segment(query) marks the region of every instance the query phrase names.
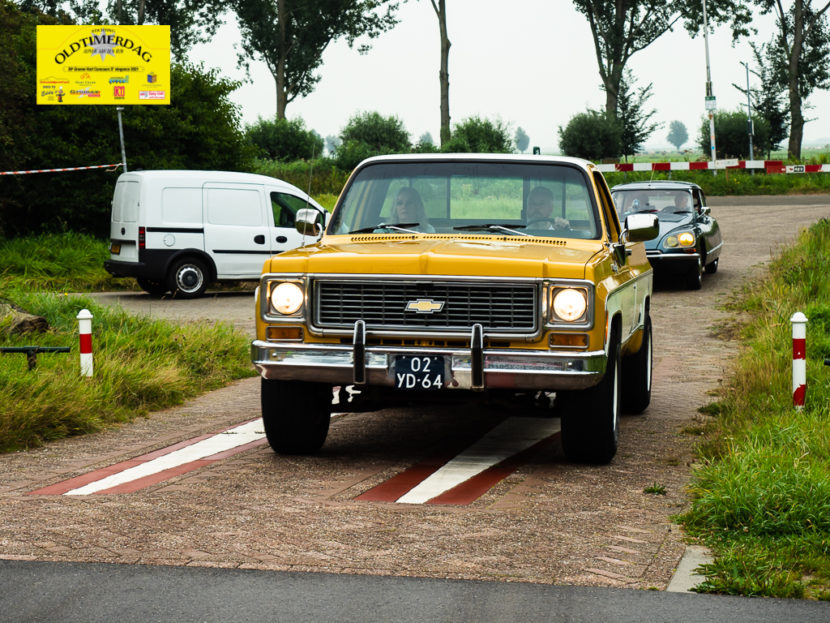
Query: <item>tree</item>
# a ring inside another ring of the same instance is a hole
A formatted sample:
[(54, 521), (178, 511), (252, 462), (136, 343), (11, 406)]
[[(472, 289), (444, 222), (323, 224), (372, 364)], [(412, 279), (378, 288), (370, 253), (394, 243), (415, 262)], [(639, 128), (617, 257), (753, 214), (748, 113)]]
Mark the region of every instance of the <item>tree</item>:
[[(573, 0), (576, 9), (588, 19), (594, 43), (601, 81), (606, 94), (605, 112), (613, 116), (617, 114), (617, 100), (626, 65), (631, 56), (649, 45), (683, 19), (683, 24), (691, 34), (697, 33), (702, 24), (702, 4), (700, 0)], [(740, 0), (708, 0), (707, 7), (709, 19), (714, 23), (730, 23), (735, 37), (747, 34), (747, 26), (752, 20), (751, 10)]]
[(362, 160), (370, 156), (399, 153), (407, 153), (411, 151), (409, 135), (401, 120), (395, 116), (385, 117), (376, 112), (360, 112), (351, 117), (341, 132), (340, 137), (342, 144), (338, 147), (336, 157), (337, 163), (340, 168), (349, 170), (353, 168)]
[(622, 127), (615, 118), (602, 111), (588, 110), (588, 111), (574, 115), (565, 127), (559, 127), (559, 145), (564, 155), (583, 158), (594, 161), (618, 157), (622, 150)]
[(811, 0), (793, 0), (789, 9), (785, 9), (782, 0), (754, 0), (755, 4), (760, 6), (763, 13), (775, 12), (778, 32), (769, 45), (769, 57), (772, 62), (772, 71), (777, 81), (787, 89), (789, 100), (790, 126), (788, 150), (789, 158), (800, 159), (805, 120), (803, 114), (804, 102), (814, 90), (830, 88), (830, 31), (826, 17), (830, 2), (819, 8), (814, 8)]
[[(247, 69), (251, 60), (265, 62), (276, 82), (276, 118), (285, 119), (286, 106), (296, 98), (310, 94), (321, 77), (314, 72), (320, 67), (324, 50), (334, 40), (344, 38), (351, 47), (359, 37), (373, 38), (397, 24), (394, 14), (399, 4), (389, 0), (234, 0), (229, 4), (235, 12), (241, 33), (239, 63)], [(358, 47), (358, 52), (365, 53), (370, 48), (365, 44)]]
[(442, 151), (458, 153), (512, 153), (512, 144), (509, 129), (501, 120), (492, 121), (475, 116), (466, 119), (454, 126), (450, 140), (442, 145)]
[(641, 151), (644, 142), (662, 124), (649, 121), (656, 114), (655, 110), (647, 111), (645, 107), (648, 100), (651, 96), (652, 83), (650, 83), (635, 93), (631, 92), (635, 81), (631, 71), (627, 70), (619, 90), (617, 118), (621, 126), (621, 152), (624, 156), (633, 155)]
[(321, 156), (324, 144), (323, 139), (312, 130), (306, 130), (302, 119), (289, 120), (285, 119), (266, 120), (260, 119), (246, 129), (246, 137), (259, 151), (262, 156), (279, 161), (309, 160)]
[(446, 19), (446, 0), (429, 0), (438, 19), (440, 39), (440, 67), (439, 72), (440, 94), (440, 136), (442, 147), (451, 137), (450, 125), (448, 56), (451, 45), (449, 40)]
[(675, 120), (670, 123), (670, 130), (667, 139), (679, 151), (682, 145), (687, 142), (689, 135), (686, 127), (680, 120)]
[(108, 0), (106, 7), (106, 17), (101, 11), (101, 4), (96, 0), (23, 0), (18, 3), (22, 10), (29, 11), (35, 10), (55, 17), (66, 23), (91, 24), (105, 23), (109, 20), (117, 24), (132, 25), (161, 24), (170, 26), (171, 51), (175, 59), (185, 59), (187, 50), (195, 44), (208, 41), (212, 38), (221, 23), (219, 16), (224, 12), (226, 4), (223, 0)]
[[(749, 69), (759, 79), (761, 84), (758, 88), (750, 88), (749, 92), (752, 109), (758, 115), (766, 120), (769, 127), (769, 143), (767, 147), (767, 157), (771, 157), (771, 151), (779, 149), (780, 143), (788, 137), (789, 111), (787, 103), (783, 100), (787, 89), (781, 85), (771, 68), (775, 62), (768, 44), (757, 45), (750, 42), (758, 69)], [(733, 83), (733, 86), (746, 96), (747, 92), (745, 87)]]
[[(749, 153), (746, 112), (739, 109), (735, 111), (719, 111), (715, 113), (714, 119), (715, 125), (717, 158), (749, 158)], [(765, 152), (769, 146), (769, 127), (767, 121), (759, 115), (755, 114), (752, 117), (754, 128), (754, 147)], [(705, 153), (710, 153), (710, 130), (708, 117), (701, 122), (699, 132), (698, 144)]]
[(514, 139), (517, 150), (523, 154), (528, 147), (530, 141), (529, 137), (524, 130), (520, 127), (518, 127), (515, 134)]

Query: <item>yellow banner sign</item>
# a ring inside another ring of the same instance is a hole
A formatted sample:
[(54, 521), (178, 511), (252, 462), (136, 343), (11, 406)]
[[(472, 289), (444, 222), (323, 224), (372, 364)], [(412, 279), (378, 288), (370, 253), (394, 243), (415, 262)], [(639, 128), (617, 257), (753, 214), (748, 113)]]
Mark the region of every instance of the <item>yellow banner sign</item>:
[(37, 26), (37, 104), (64, 105), (149, 105), (170, 104), (170, 26), (124, 26), (120, 25), (100, 26), (73, 26)]

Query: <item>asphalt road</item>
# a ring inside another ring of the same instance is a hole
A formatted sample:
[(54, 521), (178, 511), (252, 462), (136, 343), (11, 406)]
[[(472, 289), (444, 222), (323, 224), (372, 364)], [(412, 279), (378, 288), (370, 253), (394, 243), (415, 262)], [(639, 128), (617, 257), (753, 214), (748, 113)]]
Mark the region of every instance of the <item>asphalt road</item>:
[(118, 565), (65, 563), (29, 563), (0, 561), (0, 621), (83, 623), (116, 621), (120, 623), (179, 622), (304, 622), (406, 623), (473, 622), (477, 623), (538, 622), (596, 623), (600, 622), (729, 623), (826, 623), (830, 618), (830, 603), (746, 598), (603, 588), (409, 578)]

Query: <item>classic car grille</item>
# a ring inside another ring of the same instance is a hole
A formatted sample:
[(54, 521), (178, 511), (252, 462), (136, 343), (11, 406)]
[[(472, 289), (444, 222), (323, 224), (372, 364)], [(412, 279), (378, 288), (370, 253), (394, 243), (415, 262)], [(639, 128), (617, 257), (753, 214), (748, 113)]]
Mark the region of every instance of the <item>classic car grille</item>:
[[(535, 284), (520, 284), (476, 282), (379, 281), (317, 281), (314, 286), (315, 322), (318, 327), (351, 329), (356, 321), (362, 319), (369, 329), (438, 330), (467, 331), (477, 322), (486, 330), (520, 333), (534, 333), (537, 325), (538, 290)], [(443, 302), (442, 310), (430, 313), (407, 311), (408, 304), (419, 301)]]

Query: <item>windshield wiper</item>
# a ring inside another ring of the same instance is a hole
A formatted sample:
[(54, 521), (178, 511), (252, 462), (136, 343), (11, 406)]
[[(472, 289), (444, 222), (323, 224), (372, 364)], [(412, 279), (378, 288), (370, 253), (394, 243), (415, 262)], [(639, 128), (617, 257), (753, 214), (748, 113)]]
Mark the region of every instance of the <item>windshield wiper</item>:
[(528, 236), (530, 235), (524, 232), (516, 231), (517, 228), (525, 228), (525, 225), (503, 224), (486, 223), (488, 224), (484, 224), (457, 226), (453, 227), (454, 230), (463, 231), (476, 230), (497, 231), (524, 236)]
[(379, 224), (355, 230), (348, 233), (351, 234), (370, 233), (380, 229), (391, 229), (409, 233), (420, 233), (416, 231), (408, 228), (420, 226), (420, 223), (399, 223), (395, 224), (379, 223)]

